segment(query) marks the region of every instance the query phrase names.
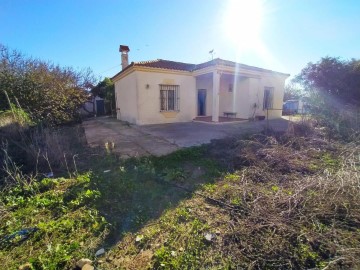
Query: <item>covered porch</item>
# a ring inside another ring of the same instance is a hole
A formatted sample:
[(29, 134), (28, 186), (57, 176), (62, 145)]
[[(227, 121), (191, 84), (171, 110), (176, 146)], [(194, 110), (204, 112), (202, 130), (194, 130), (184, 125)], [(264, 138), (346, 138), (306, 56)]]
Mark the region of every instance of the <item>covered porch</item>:
[(220, 122), (220, 123), (245, 121), (263, 113), (259, 106), (261, 93), (259, 93), (260, 85), (260, 75), (254, 74), (238, 70), (233, 67), (215, 65), (194, 73), (196, 79), (197, 111), (194, 121), (207, 122)]

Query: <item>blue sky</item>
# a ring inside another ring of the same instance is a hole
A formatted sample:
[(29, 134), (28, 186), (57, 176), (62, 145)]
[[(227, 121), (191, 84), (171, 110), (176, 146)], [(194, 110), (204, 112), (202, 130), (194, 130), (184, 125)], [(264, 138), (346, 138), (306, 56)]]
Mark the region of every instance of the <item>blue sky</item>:
[[(0, 0), (0, 42), (27, 55), (46, 60), (65, 66), (71, 66), (80, 69), (90, 67), (98, 77), (111, 76), (120, 71), (120, 56), (118, 50), (120, 43), (130, 46), (129, 61), (139, 61), (155, 59), (164, 59), (192, 63), (200, 63), (211, 59), (209, 51), (214, 49), (216, 57), (297, 75), (309, 61), (315, 62), (324, 56), (339, 56), (345, 59), (360, 58), (360, 0), (258, 0), (261, 10), (261, 17), (247, 6), (250, 1), (232, 0), (150, 0), (146, 1), (128, 0), (85, 0), (38, 1), (34, 0)], [(256, 37), (252, 36), (256, 31)]]

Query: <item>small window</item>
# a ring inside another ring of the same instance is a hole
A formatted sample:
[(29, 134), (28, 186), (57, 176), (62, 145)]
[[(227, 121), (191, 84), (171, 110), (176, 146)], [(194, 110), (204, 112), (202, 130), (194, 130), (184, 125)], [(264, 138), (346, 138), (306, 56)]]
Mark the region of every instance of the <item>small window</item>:
[(179, 85), (166, 85), (160, 84), (160, 111), (179, 111)]
[(272, 87), (265, 87), (264, 89), (264, 93), (263, 108), (265, 110), (274, 108), (273, 107), (273, 98), (274, 88)]
[(233, 84), (229, 84), (228, 92), (233, 92)]

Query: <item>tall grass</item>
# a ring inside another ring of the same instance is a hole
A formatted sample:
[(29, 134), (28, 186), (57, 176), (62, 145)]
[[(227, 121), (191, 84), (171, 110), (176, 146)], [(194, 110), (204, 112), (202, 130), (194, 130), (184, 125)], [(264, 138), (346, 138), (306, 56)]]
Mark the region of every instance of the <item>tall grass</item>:
[(0, 113), (0, 176), (7, 175), (5, 167), (12, 163), (16, 164), (20, 168), (23, 173), (31, 173), (36, 174), (40, 173), (69, 172), (74, 170), (74, 157), (81, 152), (86, 142), (82, 128), (78, 126), (46, 127), (39, 124), (35, 125), (30, 121), (30, 117), (21, 109), (12, 105), (10, 110)]
[(309, 109), (311, 113), (313, 119), (317, 121), (319, 127), (323, 129), (325, 135), (327, 136), (328, 140), (336, 140), (340, 139), (349, 142), (359, 137), (360, 133), (360, 111), (359, 106), (348, 104), (335, 99), (328, 96), (320, 95), (312, 93), (309, 104)]

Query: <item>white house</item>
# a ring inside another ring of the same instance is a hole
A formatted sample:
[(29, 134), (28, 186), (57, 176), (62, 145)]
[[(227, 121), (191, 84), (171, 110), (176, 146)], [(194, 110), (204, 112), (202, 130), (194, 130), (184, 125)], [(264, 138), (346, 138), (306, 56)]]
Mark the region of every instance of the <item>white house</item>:
[(289, 74), (282, 73), (229, 61), (218, 58), (201, 64), (191, 64), (159, 59), (151, 61), (147, 61), (128, 64), (128, 46), (121, 45), (120, 49), (122, 61), (122, 70), (112, 78), (115, 84), (115, 94), (118, 119), (139, 125), (180, 122), (186, 122), (204, 117), (214, 122), (218, 122), (227, 117), (239, 119), (248, 119), (261, 116), (272, 118), (281, 118), (285, 81)]

